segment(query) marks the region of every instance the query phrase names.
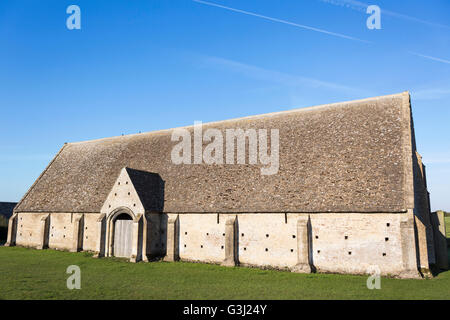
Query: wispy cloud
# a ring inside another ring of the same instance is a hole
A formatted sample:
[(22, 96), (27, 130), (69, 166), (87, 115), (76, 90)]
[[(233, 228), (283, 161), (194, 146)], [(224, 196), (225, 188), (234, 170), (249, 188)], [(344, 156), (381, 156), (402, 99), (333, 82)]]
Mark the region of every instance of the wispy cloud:
[(212, 66), (216, 68), (225, 68), (230, 71), (237, 73), (239, 73), (251, 78), (280, 84), (287, 87), (323, 88), (352, 95), (368, 95), (367, 91), (331, 82), (324, 81), (308, 77), (289, 74), (271, 70), (231, 60), (217, 57), (204, 57), (203, 62), (208, 66)]
[(371, 43), (370, 41), (364, 40), (354, 37), (347, 35), (326, 30), (310, 26), (300, 24), (288, 21), (259, 14), (234, 8), (229, 7), (214, 3), (201, 0), (192, 0), (192, 1), (206, 5), (216, 7), (227, 10), (256, 17), (274, 22), (280, 23), (300, 28), (307, 30), (321, 33), (337, 37), (355, 41), (367, 43)]
[[(450, 29), (450, 26), (445, 25), (424, 20), (410, 16), (404, 14), (398, 13), (381, 8), (381, 14), (393, 17), (414, 22), (435, 27)], [(369, 4), (354, 0), (319, 0), (319, 1), (330, 4), (347, 8), (365, 13), (367, 8)], [(423, 58), (430, 60), (447, 64), (450, 64), (450, 61), (445, 59), (435, 57), (423, 54), (408, 51), (408, 53)]]
[[(372, 42), (347, 35), (313, 27), (292, 22), (259, 14), (235, 8), (224, 6), (219, 4), (201, 0), (192, 0), (194, 2), (223, 9), (260, 18), (274, 22), (280, 23), (304, 29), (350, 40), (366, 43), (374, 43)], [(352, 9), (355, 10), (366, 13), (366, 10), (369, 4), (354, 0), (319, 0), (319, 1)], [(435, 23), (402, 14), (387, 10), (382, 9), (382, 13), (386, 15), (432, 26), (446, 28), (450, 28), (450, 26)], [(450, 64), (450, 61), (445, 59), (408, 51), (409, 54), (412, 54), (422, 58), (446, 64)]]
[[(404, 14), (391, 11), (381, 8), (383, 15), (391, 16), (392, 17), (410, 21), (418, 23), (435, 27), (445, 28), (450, 29), (450, 26), (428, 21), (414, 17)], [(319, 0), (319, 1), (330, 4), (347, 8), (365, 13), (367, 8), (369, 4), (362, 2), (354, 0)]]
[(446, 87), (448, 88), (436, 88), (422, 89), (415, 91), (416, 90), (411, 91), (412, 98), (416, 100), (435, 100), (450, 97), (450, 87)]
[(424, 58), (435, 61), (447, 64), (450, 64), (450, 60), (448, 60), (431, 56), (418, 53), (409, 51), (407, 51), (411, 54)]

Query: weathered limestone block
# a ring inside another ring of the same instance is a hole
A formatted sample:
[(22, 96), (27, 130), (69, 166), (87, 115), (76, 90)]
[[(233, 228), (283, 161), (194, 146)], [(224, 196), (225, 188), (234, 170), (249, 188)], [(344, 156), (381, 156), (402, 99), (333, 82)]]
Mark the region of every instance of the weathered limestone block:
[(16, 213), (14, 213), (10, 218), (8, 224), (8, 228), (7, 241), (5, 245), (6, 246), (13, 246), (15, 245), (15, 241), (17, 229), (17, 218), (18, 214)]
[(82, 248), (82, 244), (83, 238), (82, 240), (83, 224), (83, 219), (84, 215), (82, 214), (76, 214), (75, 216), (74, 214), (73, 225), (73, 229), (72, 246), (70, 250), (72, 252), (77, 252)]
[(50, 214), (46, 214), (41, 217), (41, 218), (39, 222), (39, 238), (40, 242), (36, 248), (36, 249), (40, 249), (40, 250), (45, 248), (48, 246), (49, 234), (49, 220)]
[[(429, 201), (429, 196), (426, 185), (426, 178), (425, 167), (422, 162), (422, 158), (416, 150), (415, 155), (417, 160), (418, 172), (415, 177), (415, 188), (417, 188), (417, 201), (415, 205), (415, 210), (416, 217), (418, 217), (425, 226), (425, 233), (427, 248), (427, 257), (429, 266), (436, 264), (436, 259), (435, 246), (431, 216)], [(421, 266), (422, 270), (426, 268)], [(413, 159), (414, 162), (414, 156)]]
[(173, 216), (169, 216), (167, 223), (167, 247), (166, 254), (163, 260), (166, 261), (177, 261), (179, 258), (179, 219), (178, 214)]
[(297, 221), (297, 264), (291, 268), (291, 271), (301, 273), (311, 273), (312, 269), (310, 263), (310, 243), (311, 239), (310, 230), (311, 230), (309, 216), (304, 217), (299, 217)]
[(226, 219), (225, 228), (225, 258), (221, 265), (224, 266), (235, 266), (238, 264), (237, 257), (237, 245), (236, 224), (237, 220), (236, 217)]
[(139, 248), (139, 241), (142, 237), (142, 234), (140, 234), (140, 222), (141, 224), (143, 214), (139, 214), (133, 222), (133, 234), (132, 251), (130, 259), (130, 263), (131, 262), (135, 263), (141, 260), (141, 256)]
[(148, 230), (148, 222), (147, 218), (145, 214), (143, 214), (142, 217), (142, 257), (142, 261), (147, 262), (148, 262), (148, 258), (147, 253), (148, 255), (147, 248)]
[(411, 209), (409, 209), (404, 218), (400, 222), (401, 243), (402, 249), (403, 270), (399, 274), (399, 278), (421, 278), (420, 274), (418, 270), (416, 255), (416, 249), (414, 227), (414, 217)]
[(417, 233), (418, 245), (418, 250), (419, 266), (421, 273), (427, 276), (431, 276), (430, 269), (429, 260), (428, 239), (427, 241), (428, 235), (426, 226), (419, 217), (415, 216), (414, 215), (414, 219)]
[(84, 213), (83, 219), (82, 244), (82, 251), (89, 251), (97, 253), (98, 241), (99, 235), (98, 224), (97, 220), (99, 219), (100, 213)]
[[(179, 259), (183, 261), (192, 261), (221, 264), (225, 258), (225, 225), (228, 217), (234, 217), (236, 214), (223, 215), (219, 215), (215, 213), (205, 214), (188, 213), (190, 214), (179, 214)], [(161, 232), (165, 232), (167, 225), (167, 219), (161, 225)], [(165, 236), (160, 239), (166, 240)]]
[(97, 220), (98, 236), (98, 238), (96, 244), (96, 251), (93, 257), (96, 258), (103, 257), (105, 254), (105, 250), (106, 230), (106, 214), (102, 213)]

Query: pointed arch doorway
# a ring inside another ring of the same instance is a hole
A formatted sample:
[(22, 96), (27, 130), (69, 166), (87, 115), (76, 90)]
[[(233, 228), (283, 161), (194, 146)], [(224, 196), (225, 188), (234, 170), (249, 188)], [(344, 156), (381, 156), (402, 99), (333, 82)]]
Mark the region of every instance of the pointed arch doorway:
[(130, 258), (132, 254), (133, 240), (133, 220), (131, 216), (124, 212), (119, 214), (115, 220), (113, 221), (114, 225), (113, 246), (113, 255), (116, 257)]
[(127, 258), (131, 261), (135, 262), (137, 255), (139, 237), (138, 232), (140, 230), (136, 230), (136, 224), (139, 224), (142, 215), (136, 216), (133, 211), (126, 207), (118, 207), (109, 214), (106, 223), (106, 250), (105, 255), (111, 257), (111, 256)]

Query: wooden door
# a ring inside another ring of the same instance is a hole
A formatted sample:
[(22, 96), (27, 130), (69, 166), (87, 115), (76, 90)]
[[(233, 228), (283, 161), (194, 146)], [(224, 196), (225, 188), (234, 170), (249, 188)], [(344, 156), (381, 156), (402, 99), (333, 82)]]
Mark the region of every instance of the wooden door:
[(128, 258), (131, 256), (132, 248), (132, 232), (133, 220), (116, 220), (115, 224), (114, 239), (114, 256), (119, 257), (124, 257)]

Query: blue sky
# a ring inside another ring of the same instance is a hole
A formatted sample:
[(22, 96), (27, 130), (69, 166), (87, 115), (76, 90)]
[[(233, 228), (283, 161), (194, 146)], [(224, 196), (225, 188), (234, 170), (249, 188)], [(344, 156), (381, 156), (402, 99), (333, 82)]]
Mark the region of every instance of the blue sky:
[[(189, 0), (103, 1), (71, 0), (0, 1), (0, 201), (18, 201), (65, 142), (79, 141), (155, 130), (193, 124), (196, 119), (206, 122), (406, 91), (411, 92), (418, 149), (427, 167), (429, 189), (431, 193), (432, 209), (450, 210), (450, 43), (450, 2), (446, 0), (406, 0), (369, 2), (349, 0), (213, 0), (207, 3)], [(66, 26), (66, 7), (76, 3), (81, 9), (81, 30), (68, 30)], [(369, 30), (366, 26), (368, 3), (381, 7), (382, 30)]]

